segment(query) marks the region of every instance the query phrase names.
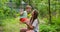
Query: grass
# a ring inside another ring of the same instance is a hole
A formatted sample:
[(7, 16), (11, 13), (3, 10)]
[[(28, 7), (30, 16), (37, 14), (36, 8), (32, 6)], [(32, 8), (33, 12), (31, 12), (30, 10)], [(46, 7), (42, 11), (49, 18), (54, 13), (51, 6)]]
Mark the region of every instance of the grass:
[[(1, 21), (4, 22), (2, 24), (3, 32), (19, 32), (21, 28), (26, 28), (26, 25), (21, 23), (20, 24), (19, 17), (17, 18), (13, 18), (9, 17), (11, 18), (7, 18)], [(46, 21), (47, 22), (46, 18), (45, 20), (39, 19), (40, 22), (39, 27), (39, 31), (42, 32), (60, 32), (60, 28), (59, 30), (60, 26), (56, 25), (58, 24), (54, 25), (48, 25), (44, 22)]]
[(20, 27), (19, 20), (18, 18), (6, 18), (8, 19), (4, 19), (2, 25), (3, 25), (3, 29), (4, 31), (2, 32), (19, 32), (20, 31)]
[(2, 25), (3, 27), (3, 32), (19, 32), (21, 28), (26, 28), (26, 25), (21, 23), (20, 24), (19, 17), (17, 18), (13, 18), (9, 17), (11, 18), (7, 18), (1, 21), (3, 21)]

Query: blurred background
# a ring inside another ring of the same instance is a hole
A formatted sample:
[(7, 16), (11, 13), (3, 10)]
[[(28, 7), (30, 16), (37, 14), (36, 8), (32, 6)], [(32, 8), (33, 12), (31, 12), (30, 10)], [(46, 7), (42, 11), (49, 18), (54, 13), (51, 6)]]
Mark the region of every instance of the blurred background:
[(0, 0), (0, 32), (19, 32), (20, 30), (20, 28), (27, 26), (24, 24), (20, 24), (19, 20), (20, 16), (20, 11), (19, 13), (20, 9), (20, 8), (24, 8), (24, 10), (27, 4), (28, 4), (32, 6), (33, 8), (34, 10), (34, 8), (38, 10), (39, 12), (39, 16), (38, 17), (40, 22), (39, 27), (39, 32), (60, 32), (60, 0)]

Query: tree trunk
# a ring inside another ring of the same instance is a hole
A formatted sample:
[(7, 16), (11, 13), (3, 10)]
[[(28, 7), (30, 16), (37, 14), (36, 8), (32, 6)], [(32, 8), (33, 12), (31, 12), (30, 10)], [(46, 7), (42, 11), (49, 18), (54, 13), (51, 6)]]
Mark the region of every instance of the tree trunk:
[(50, 5), (50, 0), (48, 0), (49, 10), (48, 8), (49, 14), (49, 24), (53, 23), (52, 22), (51, 20), (51, 16)]

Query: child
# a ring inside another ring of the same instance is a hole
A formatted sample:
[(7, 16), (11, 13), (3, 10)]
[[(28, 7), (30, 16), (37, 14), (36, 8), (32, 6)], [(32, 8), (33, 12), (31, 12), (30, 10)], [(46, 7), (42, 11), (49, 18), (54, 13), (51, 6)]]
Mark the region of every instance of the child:
[(23, 9), (20, 9), (20, 21), (24, 22), (24, 19), (25, 21), (28, 17), (30, 20), (31, 14), (30, 15), (32, 7), (29, 5), (27, 5), (26, 8), (25, 12)]
[(27, 18), (27, 12), (22, 9), (20, 9), (20, 21), (24, 22), (23, 21)]

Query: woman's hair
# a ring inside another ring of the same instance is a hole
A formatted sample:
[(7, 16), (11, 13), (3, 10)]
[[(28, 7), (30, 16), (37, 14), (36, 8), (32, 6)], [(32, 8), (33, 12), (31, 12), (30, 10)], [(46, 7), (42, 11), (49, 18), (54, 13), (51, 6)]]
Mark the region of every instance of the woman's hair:
[(33, 22), (34, 20), (38, 18), (38, 12), (35, 8), (33, 11), (34, 14), (33, 15), (35, 16), (31, 17), (30, 21), (32, 22), (31, 25)]
[(33, 12), (34, 14), (34, 19), (36, 19), (38, 15), (38, 11), (36, 9), (32, 11), (35, 11)]

